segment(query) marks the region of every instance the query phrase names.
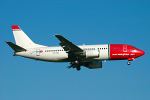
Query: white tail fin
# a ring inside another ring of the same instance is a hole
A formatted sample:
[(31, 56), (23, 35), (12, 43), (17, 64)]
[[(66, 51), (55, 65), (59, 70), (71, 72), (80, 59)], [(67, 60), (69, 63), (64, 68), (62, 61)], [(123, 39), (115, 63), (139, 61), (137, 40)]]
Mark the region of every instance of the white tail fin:
[(18, 25), (12, 25), (12, 28), (15, 40), (17, 45), (18, 45), (24, 48), (31, 48), (42, 47), (46, 47), (41, 45), (36, 44), (24, 33)]

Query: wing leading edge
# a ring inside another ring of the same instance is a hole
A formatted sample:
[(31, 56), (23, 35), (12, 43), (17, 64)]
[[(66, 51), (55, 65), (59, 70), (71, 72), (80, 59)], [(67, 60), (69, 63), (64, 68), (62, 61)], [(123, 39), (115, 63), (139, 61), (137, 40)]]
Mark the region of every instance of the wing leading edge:
[(67, 53), (72, 52), (83, 52), (84, 50), (74, 44), (65, 38), (61, 35), (54, 35), (62, 42), (58, 44), (60, 44), (60, 45)]

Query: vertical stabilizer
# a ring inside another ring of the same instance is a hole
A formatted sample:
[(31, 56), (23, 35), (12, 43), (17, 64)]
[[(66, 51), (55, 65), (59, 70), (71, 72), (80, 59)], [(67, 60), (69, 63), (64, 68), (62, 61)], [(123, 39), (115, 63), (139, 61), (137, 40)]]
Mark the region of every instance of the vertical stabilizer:
[[(17, 45), (18, 45), (24, 48), (28, 48), (41, 47), (42, 45), (35, 44), (28, 36), (24, 33), (18, 25), (12, 25), (12, 28), (15, 40)], [(43, 47), (44, 47), (44, 46), (43, 45)]]

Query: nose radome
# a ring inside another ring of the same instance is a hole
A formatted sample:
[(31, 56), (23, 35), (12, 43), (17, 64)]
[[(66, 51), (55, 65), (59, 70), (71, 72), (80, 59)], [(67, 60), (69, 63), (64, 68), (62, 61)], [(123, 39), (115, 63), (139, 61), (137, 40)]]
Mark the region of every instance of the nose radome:
[(145, 52), (141, 50), (141, 54), (144, 55), (145, 53)]
[(140, 56), (144, 55), (146, 53), (144, 51), (140, 50), (139, 54), (140, 52)]

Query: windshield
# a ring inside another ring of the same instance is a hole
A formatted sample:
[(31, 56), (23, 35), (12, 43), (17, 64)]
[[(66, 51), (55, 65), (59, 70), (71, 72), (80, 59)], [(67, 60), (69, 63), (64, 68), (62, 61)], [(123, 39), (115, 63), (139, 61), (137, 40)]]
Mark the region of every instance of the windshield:
[(132, 49), (138, 49), (136, 47), (132, 47)]

